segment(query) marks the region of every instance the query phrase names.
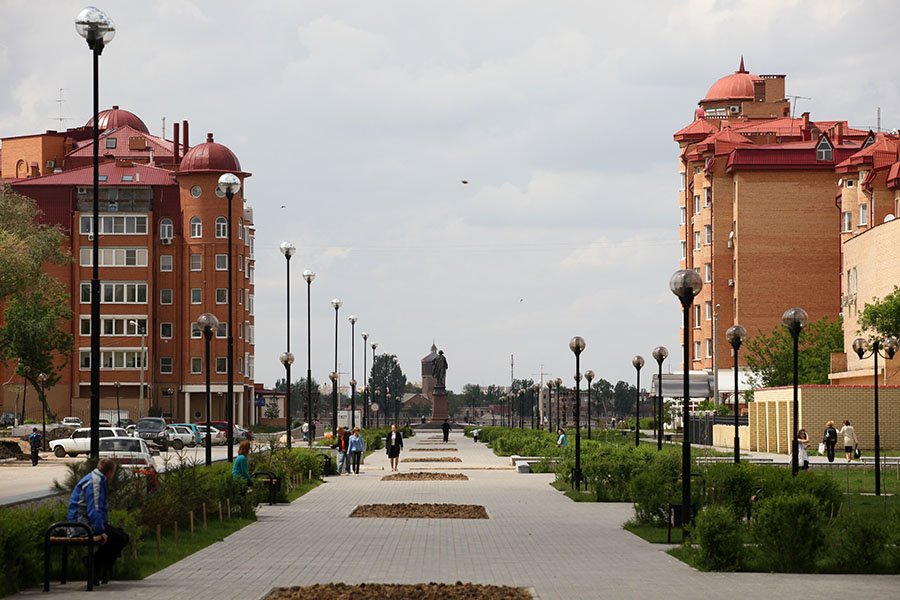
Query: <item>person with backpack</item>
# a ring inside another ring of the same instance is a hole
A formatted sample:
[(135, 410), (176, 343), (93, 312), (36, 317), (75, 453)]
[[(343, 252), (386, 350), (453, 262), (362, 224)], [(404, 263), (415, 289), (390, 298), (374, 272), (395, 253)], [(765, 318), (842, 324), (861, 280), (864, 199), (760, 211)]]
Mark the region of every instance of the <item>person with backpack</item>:
[(835, 456), (835, 451), (838, 435), (838, 431), (835, 429), (833, 420), (827, 421), (823, 437), (823, 442), (825, 446), (828, 462), (833, 463)]
[(37, 427), (34, 427), (32, 433), (27, 438), (30, 445), (30, 453), (33, 466), (37, 466), (39, 458), (38, 454), (42, 447), (43, 443), (43, 439)]

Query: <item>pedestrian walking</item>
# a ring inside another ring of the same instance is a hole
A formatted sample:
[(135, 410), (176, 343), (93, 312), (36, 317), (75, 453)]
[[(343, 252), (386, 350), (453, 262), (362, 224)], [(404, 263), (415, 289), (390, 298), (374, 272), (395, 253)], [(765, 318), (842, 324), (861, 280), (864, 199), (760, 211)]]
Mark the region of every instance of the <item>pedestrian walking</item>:
[(34, 427), (32, 433), (27, 438), (30, 445), (30, 453), (33, 466), (37, 466), (39, 458), (39, 451), (41, 450), (43, 443), (43, 438), (39, 432), (38, 428)]
[(445, 443), (449, 441), (449, 434), (451, 429), (451, 425), (449, 423), (448, 419), (445, 419), (441, 427), (443, 434), (443, 440)]
[(301, 427), (302, 439), (302, 441), (308, 441), (309, 429), (309, 423), (305, 421), (304, 421)]
[(338, 476), (342, 475), (345, 471), (348, 476), (350, 472), (350, 464), (347, 452), (347, 447), (349, 435), (343, 427), (338, 427), (333, 437), (331, 448), (338, 450), (338, 459), (337, 472)]
[(845, 420), (843, 426), (839, 432), (842, 437), (847, 461), (849, 462), (853, 459), (858, 447), (858, 439), (854, 429), (849, 420)]
[(833, 463), (835, 456), (835, 449), (838, 437), (838, 431), (835, 429), (833, 420), (827, 421), (825, 430), (823, 436), (823, 444), (824, 442), (827, 458), (829, 463)]
[(352, 469), (357, 478), (359, 475), (359, 469), (362, 455), (365, 450), (365, 443), (360, 434), (360, 431), (358, 427), (354, 427), (351, 434), (348, 439), (348, 451), (350, 455), (352, 463)]
[(386, 452), (390, 462), (392, 472), (398, 472), (399, 455), (403, 447), (403, 438), (402, 434), (398, 429), (396, 425), (391, 425), (391, 431), (386, 438)]

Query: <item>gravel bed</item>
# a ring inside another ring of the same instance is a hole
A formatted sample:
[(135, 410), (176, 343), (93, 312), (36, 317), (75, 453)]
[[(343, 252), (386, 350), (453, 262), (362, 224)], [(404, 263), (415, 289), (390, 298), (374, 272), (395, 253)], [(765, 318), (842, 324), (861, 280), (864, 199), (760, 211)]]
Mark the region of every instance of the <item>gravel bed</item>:
[(436, 447), (432, 448), (412, 448), (408, 451), (415, 452), (417, 451), (422, 452), (439, 452), (443, 451), (452, 452), (456, 452), (459, 450), (454, 447)]
[(401, 459), (401, 462), (462, 462), (461, 458), (455, 457), (436, 457), (432, 458), (405, 458)]
[(331, 584), (319, 584), (301, 587), (275, 588), (264, 600), (320, 600), (324, 598), (331, 600), (473, 600), (477, 599), (490, 600), (533, 600), (533, 595), (523, 588), (457, 582), (453, 584), (434, 583), (405, 585), (364, 583), (357, 585), (350, 585), (341, 583)]
[(399, 473), (382, 477), (382, 481), (450, 481), (452, 480), (467, 481), (469, 477), (460, 473), (443, 473), (421, 472), (409, 472), (407, 473)]
[(436, 519), (440, 518), (447, 519), (485, 519), (489, 518), (484, 507), (479, 505), (431, 503), (399, 503), (395, 504), (374, 504), (357, 506), (349, 516), (356, 518), (417, 518)]

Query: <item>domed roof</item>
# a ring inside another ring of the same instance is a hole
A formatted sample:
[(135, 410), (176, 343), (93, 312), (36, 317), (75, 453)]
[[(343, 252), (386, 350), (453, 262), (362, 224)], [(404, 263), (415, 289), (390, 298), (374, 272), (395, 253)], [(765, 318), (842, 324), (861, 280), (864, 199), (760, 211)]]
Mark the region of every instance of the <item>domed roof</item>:
[(754, 96), (754, 81), (760, 79), (755, 75), (748, 72), (744, 67), (744, 62), (742, 57), (739, 69), (732, 74), (722, 77), (711, 86), (703, 100), (704, 101), (739, 99), (752, 99)]
[(180, 172), (201, 171), (213, 171), (239, 173), (241, 169), (238, 159), (230, 149), (223, 145), (215, 142), (212, 133), (207, 133), (207, 142), (196, 145), (184, 155), (179, 168)]
[[(126, 110), (121, 109), (116, 104), (110, 109), (104, 110), (98, 114), (98, 124), (101, 132), (110, 129), (125, 126), (129, 126), (136, 130), (149, 135), (149, 130), (143, 121), (135, 114)], [(84, 126), (93, 128), (93, 117)]]

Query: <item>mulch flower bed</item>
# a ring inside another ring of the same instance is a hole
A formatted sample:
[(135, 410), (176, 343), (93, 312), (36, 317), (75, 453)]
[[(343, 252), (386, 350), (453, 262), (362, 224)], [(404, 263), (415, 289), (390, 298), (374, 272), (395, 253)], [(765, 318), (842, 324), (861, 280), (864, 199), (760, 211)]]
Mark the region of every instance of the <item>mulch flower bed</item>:
[(433, 458), (407, 458), (401, 459), (401, 462), (462, 462), (461, 458), (455, 457), (435, 457)]
[(350, 515), (350, 517), (363, 518), (417, 518), (440, 519), (489, 519), (485, 507), (478, 505), (426, 503), (398, 503), (396, 504), (374, 504), (357, 506)]
[(324, 598), (331, 600), (470, 600), (478, 599), (491, 600), (533, 600), (533, 595), (525, 589), (505, 586), (485, 585), (458, 582), (454, 584), (433, 583), (404, 585), (363, 583), (358, 585), (350, 585), (341, 583), (331, 584), (318, 584), (304, 587), (276, 588), (264, 600), (320, 600)]
[(437, 447), (433, 448), (412, 448), (408, 450), (412, 452), (418, 451), (421, 452), (441, 452), (439, 451), (455, 452), (459, 449), (452, 447), (444, 447), (440, 448)]
[(382, 477), (382, 481), (445, 481), (456, 480), (467, 481), (469, 477), (460, 473), (441, 473), (419, 472), (409, 472), (407, 473), (399, 473)]

